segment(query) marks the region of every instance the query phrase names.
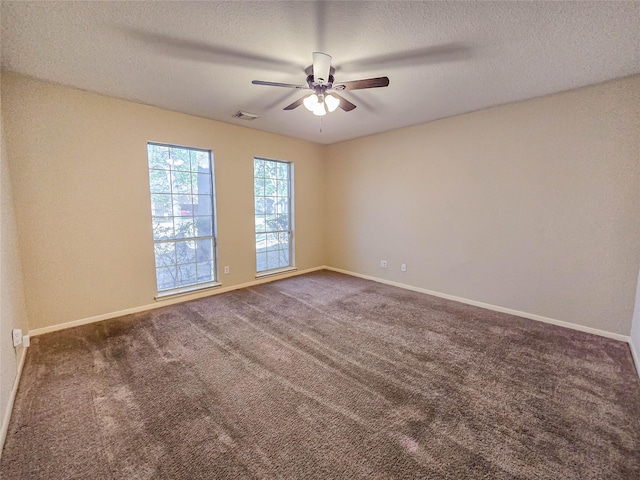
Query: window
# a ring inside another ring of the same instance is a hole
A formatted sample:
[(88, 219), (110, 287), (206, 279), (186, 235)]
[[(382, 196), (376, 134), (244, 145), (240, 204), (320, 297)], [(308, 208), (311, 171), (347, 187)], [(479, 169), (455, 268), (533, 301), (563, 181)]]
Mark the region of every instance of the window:
[(284, 269), (293, 267), (293, 253), (292, 206), (292, 163), (256, 158), (254, 162), (255, 225), (256, 255), (256, 267), (257, 273), (271, 273), (275, 270)]
[(162, 144), (148, 143), (148, 156), (157, 289), (160, 296), (212, 285), (216, 280), (216, 272), (213, 173), (211, 151)]

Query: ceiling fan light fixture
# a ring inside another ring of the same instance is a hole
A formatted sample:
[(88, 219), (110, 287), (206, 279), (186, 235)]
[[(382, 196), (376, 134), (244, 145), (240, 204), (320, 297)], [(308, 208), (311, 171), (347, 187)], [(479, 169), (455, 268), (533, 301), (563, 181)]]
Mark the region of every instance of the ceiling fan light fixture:
[(340, 100), (334, 96), (332, 95), (327, 95), (324, 100), (324, 102), (328, 111), (328, 112), (332, 112), (336, 110), (340, 104)]
[(314, 107), (319, 104), (317, 95), (314, 93), (304, 99), (303, 102), (304, 106), (310, 111), (312, 112), (314, 111)]
[(317, 103), (314, 107), (312, 111), (314, 115), (318, 116), (322, 116), (326, 115), (327, 111), (324, 103)]

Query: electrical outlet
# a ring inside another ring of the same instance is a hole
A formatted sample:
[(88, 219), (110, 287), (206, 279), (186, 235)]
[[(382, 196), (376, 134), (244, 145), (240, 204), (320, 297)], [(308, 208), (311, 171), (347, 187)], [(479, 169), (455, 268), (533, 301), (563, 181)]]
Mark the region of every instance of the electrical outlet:
[(407, 270), (407, 265), (403, 263), (402, 265), (401, 263), (401, 270), (402, 272), (406, 272)]
[(225, 266), (224, 269), (224, 274), (228, 274), (230, 273), (230, 269), (229, 266)]
[(380, 265), (383, 268), (387, 268), (387, 261), (385, 260), (381, 260)]
[(13, 342), (13, 346), (16, 347), (22, 344), (22, 337), (23, 337), (21, 329), (13, 329), (12, 332)]

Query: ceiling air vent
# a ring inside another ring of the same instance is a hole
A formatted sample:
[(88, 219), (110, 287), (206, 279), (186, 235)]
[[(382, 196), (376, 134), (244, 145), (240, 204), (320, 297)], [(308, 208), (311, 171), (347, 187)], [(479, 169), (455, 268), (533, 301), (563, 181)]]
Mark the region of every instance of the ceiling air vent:
[(238, 111), (237, 113), (233, 115), (233, 117), (244, 120), (251, 121), (256, 119), (259, 118), (259, 115), (254, 114), (242, 111)]

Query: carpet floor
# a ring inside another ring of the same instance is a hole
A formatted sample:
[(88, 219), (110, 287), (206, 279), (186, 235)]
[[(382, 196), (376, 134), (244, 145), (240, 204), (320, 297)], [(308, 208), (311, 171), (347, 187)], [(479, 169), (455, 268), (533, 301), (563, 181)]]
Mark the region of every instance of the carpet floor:
[(0, 464), (1, 479), (505, 479), (640, 479), (640, 384), (626, 343), (499, 313), (332, 272), (322, 271), (32, 338)]

